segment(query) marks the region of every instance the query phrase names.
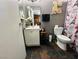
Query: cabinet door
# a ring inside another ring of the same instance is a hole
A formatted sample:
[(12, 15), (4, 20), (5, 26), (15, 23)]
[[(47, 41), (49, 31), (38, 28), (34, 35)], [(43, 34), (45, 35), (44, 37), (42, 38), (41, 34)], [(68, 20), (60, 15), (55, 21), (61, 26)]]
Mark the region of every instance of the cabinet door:
[(34, 30), (36, 29), (32, 30), (34, 29), (30, 30), (26, 30), (24, 31), (25, 35), (26, 45), (29, 46), (36, 46), (40, 45), (39, 36), (39, 30)]
[(31, 39), (33, 45), (37, 45), (35, 46), (40, 45), (39, 34), (39, 30), (34, 30), (32, 31), (31, 32), (31, 37), (32, 41)]

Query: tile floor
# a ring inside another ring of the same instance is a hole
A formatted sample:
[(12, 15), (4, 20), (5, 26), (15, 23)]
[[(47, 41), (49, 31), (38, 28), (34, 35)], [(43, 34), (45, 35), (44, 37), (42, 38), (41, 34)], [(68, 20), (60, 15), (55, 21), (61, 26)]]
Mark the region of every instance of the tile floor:
[(26, 52), (27, 50), (27, 55), (26, 59), (78, 59), (78, 57), (76, 55), (78, 54), (76, 53), (72, 51), (73, 52), (67, 51), (63, 51), (54, 43), (53, 43), (49, 45), (42, 45), (38, 47), (27, 47)]

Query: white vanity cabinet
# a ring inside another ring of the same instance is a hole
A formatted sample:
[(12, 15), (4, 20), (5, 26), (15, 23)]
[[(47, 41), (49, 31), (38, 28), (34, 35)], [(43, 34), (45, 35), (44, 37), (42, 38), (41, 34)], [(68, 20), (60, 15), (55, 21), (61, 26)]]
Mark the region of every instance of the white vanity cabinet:
[(39, 34), (40, 29), (36, 28), (25, 28), (24, 32), (26, 44), (26, 46), (39, 46), (40, 44), (40, 34), (39, 36), (40, 32)]

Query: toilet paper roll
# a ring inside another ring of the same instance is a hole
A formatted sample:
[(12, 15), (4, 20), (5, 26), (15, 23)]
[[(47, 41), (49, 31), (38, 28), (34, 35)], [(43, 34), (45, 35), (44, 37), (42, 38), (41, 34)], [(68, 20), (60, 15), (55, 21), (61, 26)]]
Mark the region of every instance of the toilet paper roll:
[(53, 41), (52, 40), (52, 35), (49, 35), (49, 42)]

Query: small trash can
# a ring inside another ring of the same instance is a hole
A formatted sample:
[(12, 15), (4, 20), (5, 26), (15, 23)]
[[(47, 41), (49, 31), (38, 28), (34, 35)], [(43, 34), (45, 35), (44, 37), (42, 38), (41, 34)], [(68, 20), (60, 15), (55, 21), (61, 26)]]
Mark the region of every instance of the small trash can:
[(49, 42), (53, 41), (52, 40), (52, 35), (49, 35)]

